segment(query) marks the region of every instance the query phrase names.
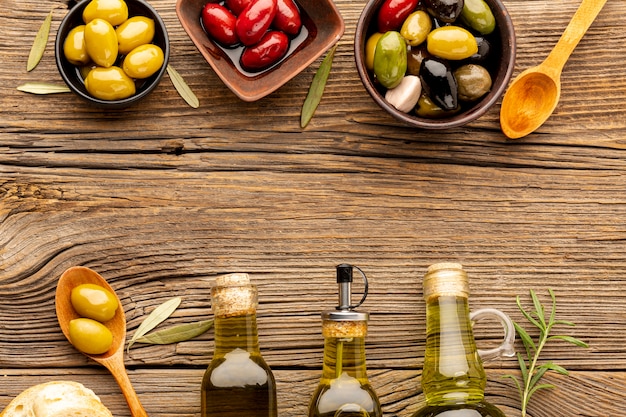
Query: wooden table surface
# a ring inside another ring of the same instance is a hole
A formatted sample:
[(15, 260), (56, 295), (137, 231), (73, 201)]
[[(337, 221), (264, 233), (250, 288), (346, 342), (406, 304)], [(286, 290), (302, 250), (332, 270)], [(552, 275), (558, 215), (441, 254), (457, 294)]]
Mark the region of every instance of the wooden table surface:
[[(441, 261), (461, 261), (470, 275), (471, 308), (496, 307), (522, 322), (515, 300), (516, 294), (529, 307), (528, 290), (535, 289), (546, 302), (549, 287), (557, 293), (558, 317), (576, 322), (577, 327), (561, 329), (589, 343), (588, 350), (559, 342), (548, 344), (542, 357), (570, 369), (570, 377), (549, 374), (544, 378), (559, 388), (535, 395), (528, 412), (532, 416), (623, 416), (626, 405), (626, 70), (624, 19), (626, 2), (609, 0), (563, 70), (561, 100), (552, 117), (535, 133), (521, 140), (507, 140), (498, 128), (499, 105), (469, 126), (441, 132), (420, 131), (402, 125), (381, 111), (366, 92), (357, 75), (353, 55), (354, 28), (366, 1), (336, 0), (346, 24), (323, 100), (309, 127), (300, 128), (298, 115), (319, 60), (272, 95), (253, 103), (242, 102), (225, 87), (197, 51), (177, 20), (174, 0), (152, 0), (167, 25), (172, 45), (171, 65), (182, 74), (201, 102), (198, 110), (185, 105), (167, 77), (146, 101), (122, 111), (105, 112), (86, 106), (74, 95), (35, 96), (16, 91), (18, 85), (31, 81), (62, 83), (54, 62), (53, 39), (68, 6), (64, 0), (3, 0), (0, 10), (0, 336), (0, 409), (27, 386), (55, 379), (76, 379), (95, 391), (117, 417), (131, 415), (111, 375), (69, 346), (58, 327), (53, 306), (56, 282), (64, 270), (73, 265), (89, 266), (104, 276), (121, 296), (131, 334), (154, 307), (175, 295), (183, 298), (182, 305), (166, 325), (210, 318), (210, 280), (224, 272), (247, 272), (260, 289), (259, 326), (262, 350), (278, 381), (279, 417), (304, 416), (321, 372), (322, 342), (319, 313), (335, 306), (334, 266), (345, 261), (362, 267), (370, 279), (370, 293), (362, 309), (371, 312), (367, 349), (369, 375), (388, 416), (409, 417), (422, 403), (420, 380), (425, 338), (425, 309), (420, 282), (428, 265)], [(200, 380), (213, 352), (212, 331), (190, 341), (166, 346), (136, 345), (125, 358), (131, 379), (150, 416), (198, 416)], [(545, 58), (573, 14), (580, 0), (505, 0), (517, 31), (518, 51), (515, 74)], [(514, 358), (487, 362), (488, 398), (512, 417), (519, 416), (520, 403), (513, 383), (502, 375), (520, 372)], [(39, 67), (26, 73), (27, 55), (39, 25), (54, 7), (49, 45)], [(497, 343), (499, 326), (487, 322), (476, 331), (479, 346)]]

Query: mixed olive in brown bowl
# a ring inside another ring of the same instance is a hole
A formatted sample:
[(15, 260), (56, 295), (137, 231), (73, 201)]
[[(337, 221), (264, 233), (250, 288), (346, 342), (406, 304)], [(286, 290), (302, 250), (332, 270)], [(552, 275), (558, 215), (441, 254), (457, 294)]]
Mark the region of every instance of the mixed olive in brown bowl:
[(88, 102), (102, 108), (111, 109), (124, 108), (144, 98), (156, 88), (166, 71), (170, 50), (168, 35), (165, 25), (158, 13), (146, 0), (80, 0), (65, 16), (58, 29), (55, 45), (55, 56), (58, 70), (70, 90)]
[(357, 24), (354, 47), (356, 67), (365, 88), (377, 104), (397, 119), (412, 126), (427, 129), (445, 129), (464, 125), (482, 116), (495, 104), (505, 91), (514, 69), (516, 46), (513, 23), (501, 0), (368, 0)]

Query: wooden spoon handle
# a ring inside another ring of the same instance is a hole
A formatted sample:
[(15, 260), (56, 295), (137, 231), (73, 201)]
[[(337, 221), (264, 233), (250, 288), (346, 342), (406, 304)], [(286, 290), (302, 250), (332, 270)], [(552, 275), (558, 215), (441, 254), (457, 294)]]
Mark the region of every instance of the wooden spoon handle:
[(607, 0), (582, 0), (582, 2), (554, 48), (544, 62), (546, 66), (555, 69), (558, 75), (573, 51), (580, 41), (603, 7)]
[(124, 366), (123, 361), (119, 360), (112, 360), (102, 364), (108, 368), (118, 384), (127, 402), (132, 416), (135, 417), (148, 417), (147, 413), (143, 407), (132, 385)]

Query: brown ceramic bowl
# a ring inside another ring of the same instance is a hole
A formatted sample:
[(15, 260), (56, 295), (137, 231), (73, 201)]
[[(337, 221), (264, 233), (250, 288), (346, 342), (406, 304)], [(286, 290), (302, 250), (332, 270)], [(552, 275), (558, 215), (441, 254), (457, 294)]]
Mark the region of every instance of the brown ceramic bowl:
[(63, 44), (69, 32), (75, 27), (83, 23), (82, 14), (90, 0), (81, 0), (67, 13), (60, 25), (56, 36), (55, 47), (55, 59), (60, 74), (70, 90), (90, 104), (105, 109), (123, 109), (141, 100), (147, 96), (157, 87), (166, 71), (170, 53), (170, 44), (165, 24), (156, 10), (146, 0), (126, 0), (129, 10), (129, 16), (145, 16), (153, 19), (155, 23), (155, 35), (152, 42), (160, 47), (164, 54), (164, 62), (161, 68), (153, 75), (143, 80), (136, 82), (136, 93), (128, 98), (116, 100), (104, 100), (93, 97), (87, 91), (79, 68), (68, 61), (65, 57), (63, 51)]
[(406, 113), (398, 110), (385, 100), (385, 89), (376, 82), (373, 74), (365, 67), (365, 45), (369, 36), (377, 31), (376, 18), (378, 11), (385, 0), (369, 0), (360, 17), (356, 28), (354, 49), (356, 66), (360, 77), (367, 91), (378, 105), (397, 119), (411, 126), (424, 129), (444, 129), (462, 126), (484, 115), (502, 96), (510, 80), (514, 67), (516, 51), (516, 40), (515, 33), (511, 18), (501, 0), (485, 0), (493, 12), (496, 22), (496, 29), (489, 36), (492, 49), (488, 67), (492, 80), (492, 88), (485, 96), (470, 104), (464, 104), (461, 110), (453, 115), (440, 118), (432, 118), (420, 117), (413, 111)]
[(209, 38), (201, 24), (201, 12), (206, 2), (218, 2), (214, 0), (177, 0), (176, 12), (183, 27), (200, 52), (216, 73), (235, 95), (245, 101), (255, 101), (275, 91), (307, 67), (334, 45), (343, 35), (345, 27), (342, 17), (332, 0), (295, 0), (300, 9), (303, 25), (301, 32), (297, 37), (291, 40), (290, 50), (285, 58), (270, 69), (256, 73), (248, 73), (242, 70), (239, 64), (237, 55), (240, 49), (228, 50), (221, 47)]

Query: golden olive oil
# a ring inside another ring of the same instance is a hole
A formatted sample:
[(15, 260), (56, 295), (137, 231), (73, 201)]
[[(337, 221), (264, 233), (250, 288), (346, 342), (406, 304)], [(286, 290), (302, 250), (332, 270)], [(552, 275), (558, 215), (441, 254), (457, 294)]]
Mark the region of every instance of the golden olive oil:
[(363, 337), (345, 338), (326, 337), (325, 339), (323, 368), (321, 380), (311, 402), (309, 417), (316, 417), (339, 416), (343, 417), (362, 416), (378, 417), (382, 416), (378, 399), (368, 380), (365, 359), (365, 345)]
[(364, 278), (366, 291), (360, 303), (352, 306), (350, 299), (350, 285), (352, 281), (352, 266), (344, 264), (337, 267), (337, 283), (339, 283), (339, 305), (335, 310), (322, 312), (322, 333), (324, 337), (324, 347), (322, 375), (318, 386), (311, 399), (309, 407), (309, 417), (382, 417), (382, 412), (378, 398), (370, 384), (367, 375), (365, 349), (365, 338), (367, 331), (368, 314), (353, 310), (364, 301), (367, 294), (367, 280), (364, 274), (359, 270)]
[(422, 380), (422, 386), (429, 404), (443, 404), (456, 401), (466, 401), (473, 402), (483, 400), (486, 381), (481, 359), (478, 355), (472, 332), (467, 301), (460, 297), (442, 296), (427, 305), (427, 330), (426, 347)]
[(424, 297), (426, 301), (426, 346), (421, 384), (428, 404), (415, 413), (411, 417), (505, 417), (503, 412), (483, 399), (486, 382), (486, 375), (474, 340), (468, 302), (469, 288), (467, 276), (459, 264), (451, 263), (431, 265), (424, 279)]
[(262, 357), (259, 347), (256, 312), (256, 288), (245, 281), (243, 285), (239, 283), (235, 286), (223, 285), (232, 283), (228, 281), (221, 286), (212, 290), (214, 316), (215, 345), (214, 356), (204, 375), (201, 387), (201, 417), (277, 417), (277, 408), (275, 380), (271, 370)]

